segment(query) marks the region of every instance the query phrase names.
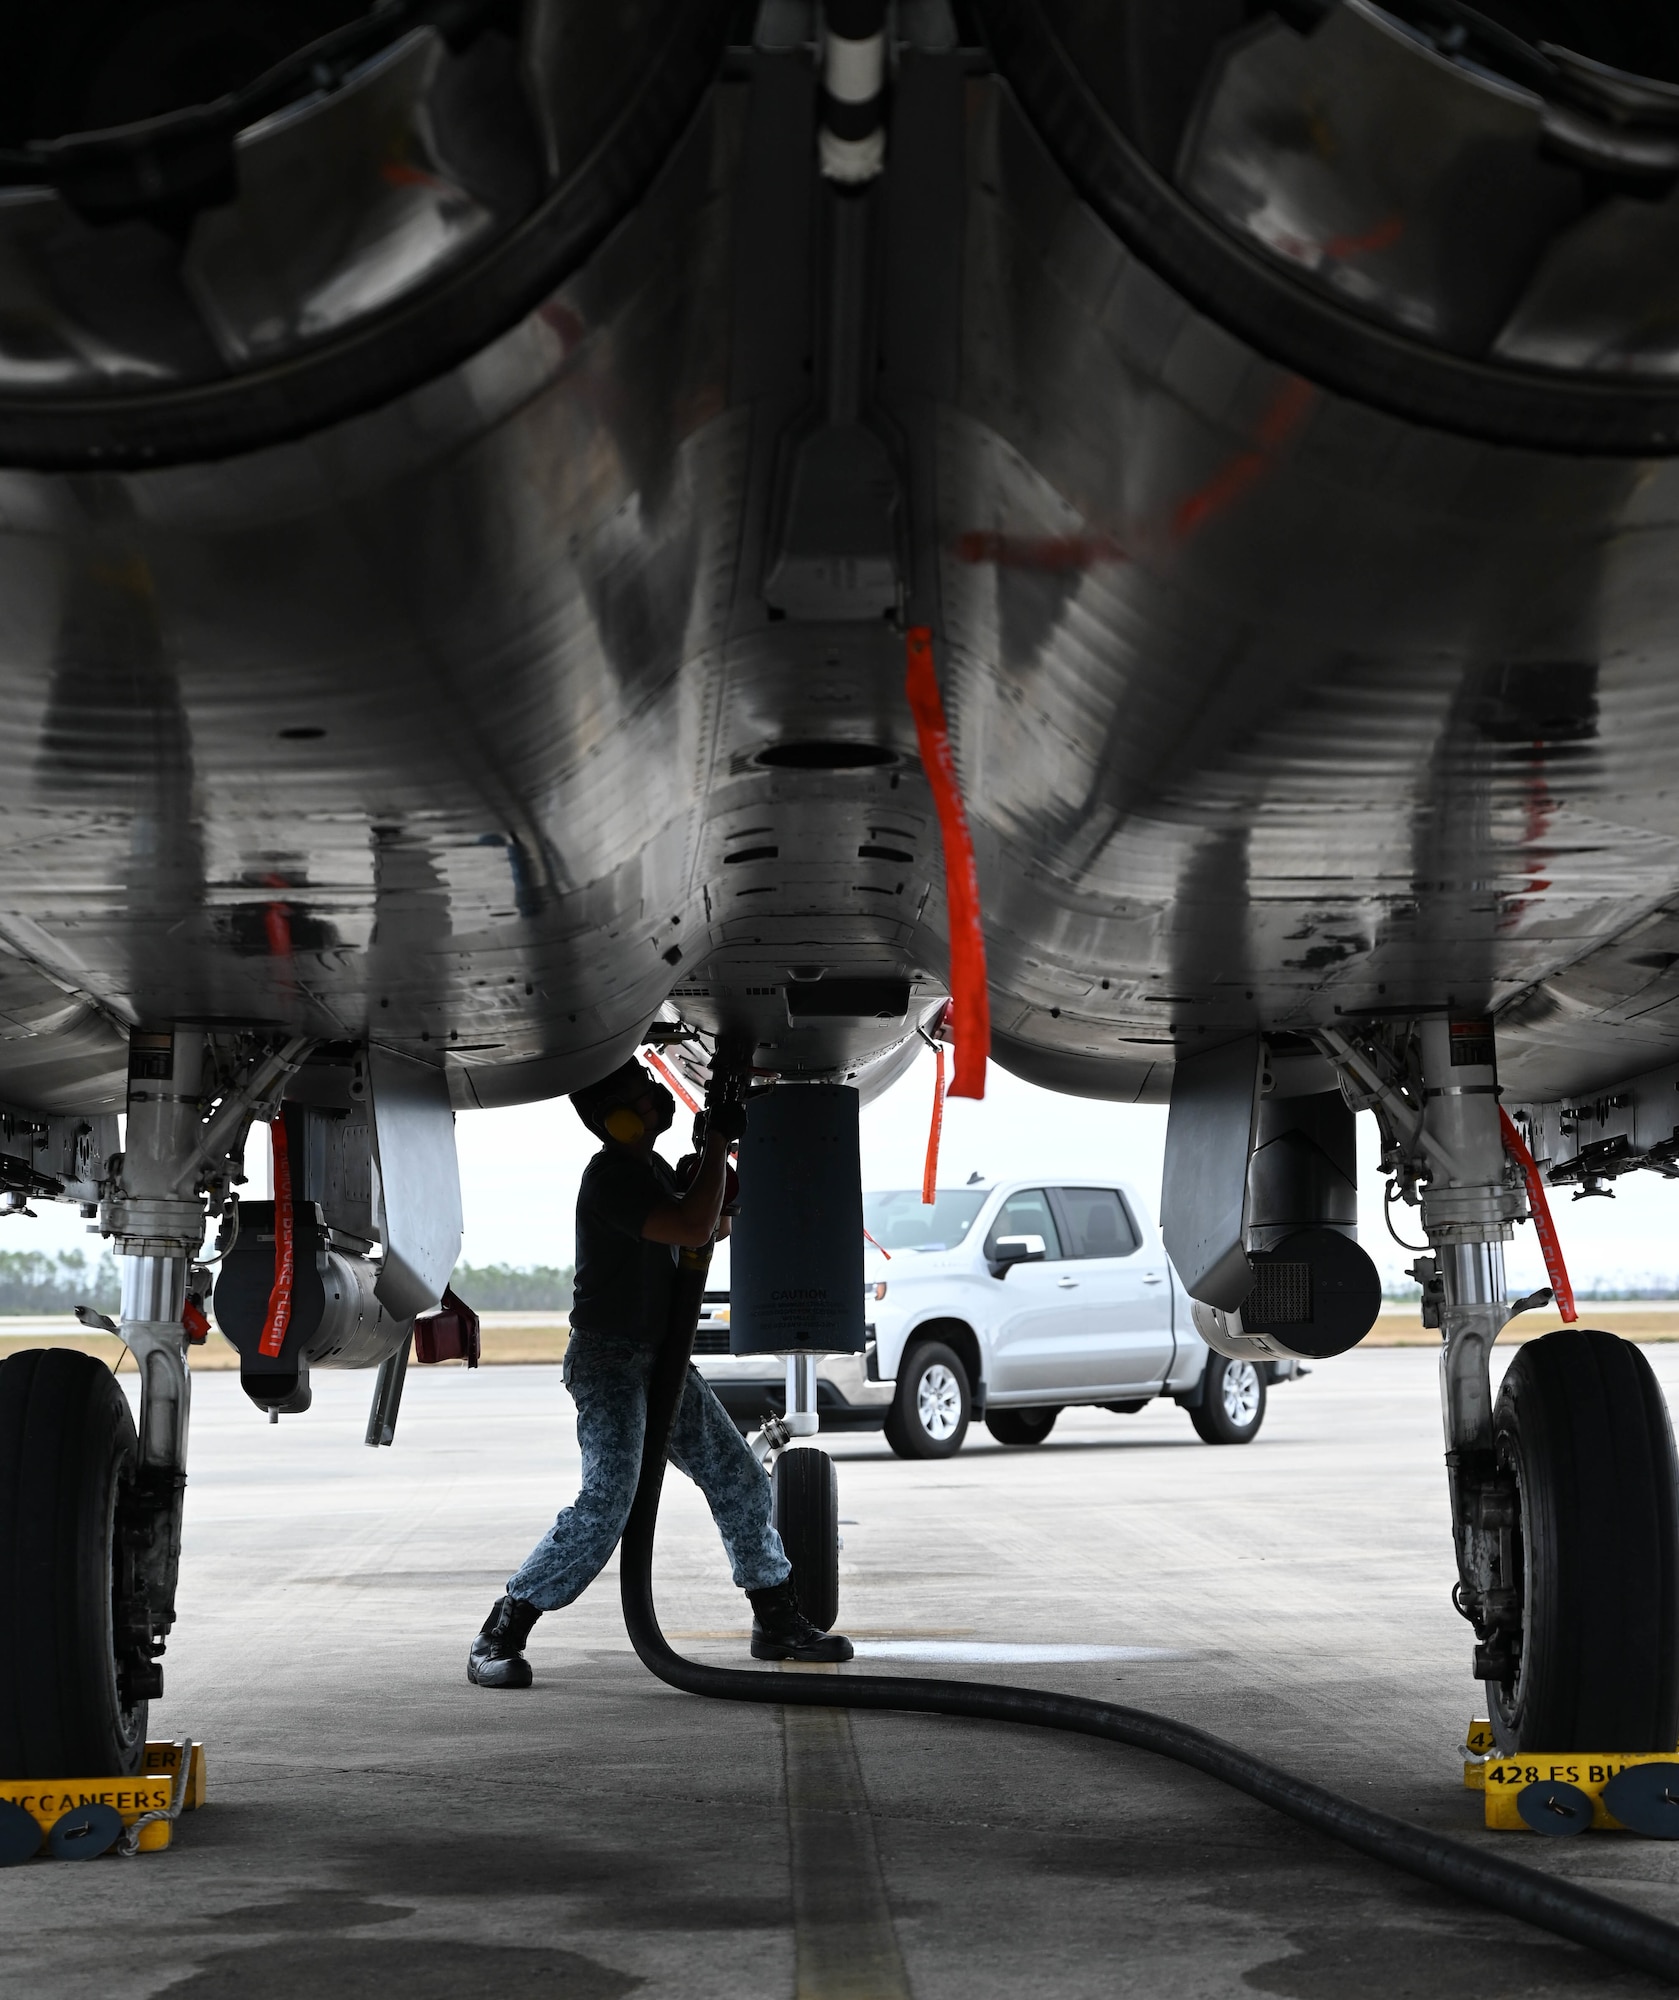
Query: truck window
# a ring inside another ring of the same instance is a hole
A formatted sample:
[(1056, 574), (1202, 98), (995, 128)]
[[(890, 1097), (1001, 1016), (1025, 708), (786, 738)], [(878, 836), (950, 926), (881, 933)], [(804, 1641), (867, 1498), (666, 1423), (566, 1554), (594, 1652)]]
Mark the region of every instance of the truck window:
[(1118, 1193), (1111, 1189), (1068, 1187), (1057, 1190), (1060, 1211), (1067, 1225), (1068, 1255), (1075, 1259), (1125, 1257), (1139, 1248), (1139, 1238)]
[(994, 1257), (997, 1240), (1005, 1236), (1038, 1235), (1044, 1239), (1046, 1261), (1059, 1260), (1063, 1255), (1060, 1239), (1045, 1191), (1036, 1189), (1017, 1192), (1005, 1201), (987, 1239), (985, 1251), (988, 1258)]
[(989, 1194), (985, 1188), (937, 1190), (935, 1204), (923, 1204), (920, 1189), (871, 1192), (864, 1194), (864, 1225), (875, 1242), (887, 1252), (908, 1249), (931, 1252), (953, 1249), (963, 1241)]

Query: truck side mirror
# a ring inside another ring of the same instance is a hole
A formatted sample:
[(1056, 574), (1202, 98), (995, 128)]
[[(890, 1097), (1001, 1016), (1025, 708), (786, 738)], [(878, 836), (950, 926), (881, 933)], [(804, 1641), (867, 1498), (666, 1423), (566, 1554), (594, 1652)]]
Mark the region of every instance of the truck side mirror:
[(999, 1280), (1005, 1279), (1011, 1266), (1027, 1262), (1044, 1261), (1046, 1257), (1046, 1244), (1043, 1236), (1036, 1233), (1002, 1236), (995, 1239), (988, 1267), (992, 1276)]

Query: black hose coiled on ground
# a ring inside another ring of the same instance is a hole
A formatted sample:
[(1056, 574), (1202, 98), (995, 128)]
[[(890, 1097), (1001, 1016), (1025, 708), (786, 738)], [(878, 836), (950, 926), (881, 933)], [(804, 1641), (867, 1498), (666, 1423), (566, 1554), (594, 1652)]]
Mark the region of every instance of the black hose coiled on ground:
[(1290, 1775), (1201, 1731), (1144, 1710), (1046, 1691), (915, 1677), (864, 1675), (784, 1675), (709, 1666), (678, 1655), (659, 1627), (652, 1594), (652, 1556), (668, 1439), (687, 1373), (711, 1253), (683, 1252), (673, 1295), (669, 1332), (653, 1367), (639, 1485), (621, 1546), (621, 1597), (628, 1634), (641, 1661), (656, 1677), (683, 1691), (718, 1699), (786, 1706), (815, 1706), (937, 1714), (1058, 1729), (1100, 1737), (1180, 1761), (1371, 1857), (1671, 1982), (1679, 1983), (1679, 1927), (1567, 1881), (1407, 1824)]

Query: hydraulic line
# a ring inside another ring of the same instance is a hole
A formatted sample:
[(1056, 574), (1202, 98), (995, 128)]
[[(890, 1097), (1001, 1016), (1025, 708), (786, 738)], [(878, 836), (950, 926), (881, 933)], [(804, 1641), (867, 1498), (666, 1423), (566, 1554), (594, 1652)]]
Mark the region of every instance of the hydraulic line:
[(784, 1706), (818, 1706), (945, 1715), (1084, 1733), (1161, 1755), (1194, 1768), (1379, 1861), (1674, 1983), (1679, 1983), (1679, 1928), (1580, 1886), (1400, 1821), (1297, 1778), (1191, 1726), (1139, 1709), (1047, 1691), (916, 1677), (830, 1674), (798, 1675), (713, 1667), (684, 1657), (671, 1648), (658, 1623), (652, 1592), (652, 1556), (668, 1439), (687, 1373), (711, 1253), (709, 1248), (682, 1252), (665, 1340), (652, 1372), (640, 1481), (621, 1547), (621, 1596), (627, 1630), (640, 1660), (656, 1677), (683, 1691), (718, 1699)]

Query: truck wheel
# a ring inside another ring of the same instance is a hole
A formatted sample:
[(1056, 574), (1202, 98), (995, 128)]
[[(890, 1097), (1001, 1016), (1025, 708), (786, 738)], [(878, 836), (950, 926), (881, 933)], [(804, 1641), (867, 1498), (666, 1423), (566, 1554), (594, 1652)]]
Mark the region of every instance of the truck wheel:
[(1059, 1405), (1050, 1407), (988, 1410), (984, 1420), (987, 1429), (998, 1442), (1010, 1446), (1033, 1446), (1041, 1444), (1050, 1433), (1061, 1411)]
[(960, 1449), (970, 1421), (971, 1393), (966, 1370), (956, 1352), (940, 1341), (925, 1341), (909, 1349), (900, 1365), (895, 1396), (885, 1422), (885, 1436), (892, 1450), (901, 1457), (930, 1459), (950, 1456)]
[(1257, 1435), (1263, 1422), (1267, 1399), (1266, 1383), (1260, 1369), (1248, 1360), (1234, 1360), (1215, 1354), (1209, 1356), (1204, 1377), (1201, 1403), (1189, 1412), (1194, 1427), (1204, 1441), (1217, 1445), (1246, 1444)]
[(776, 1461), (772, 1478), (773, 1520), (792, 1568), (792, 1578), (800, 1609), (812, 1623), (827, 1632), (837, 1622), (839, 1594), (838, 1566), (839, 1550), (837, 1479), (832, 1458), (820, 1449), (801, 1447), (784, 1450)]
[(1510, 1531), (1508, 1582), (1519, 1594), (1519, 1639), (1509, 1680), (1487, 1682), (1491, 1719), (1500, 1749), (1669, 1751), (1679, 1739), (1679, 1469), (1665, 1400), (1644, 1354), (1631, 1343), (1600, 1330), (1563, 1330), (1522, 1345), (1504, 1378), (1493, 1421), (1498, 1466), (1517, 1488), (1517, 1525)]
[(0, 1362), (0, 1772), (17, 1777), (132, 1775), (141, 1768), (149, 1703), (125, 1697), (114, 1644), (121, 1610), (121, 1513), (133, 1486), (139, 1450), (127, 1398), (107, 1367), (96, 1358), (67, 1350), (27, 1350)]

